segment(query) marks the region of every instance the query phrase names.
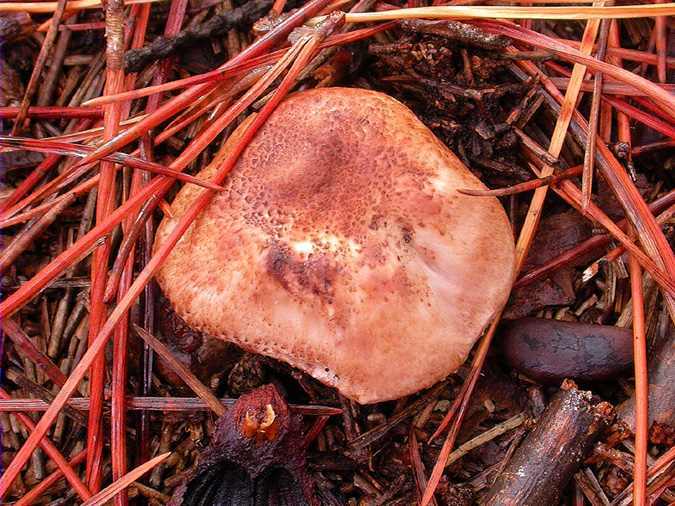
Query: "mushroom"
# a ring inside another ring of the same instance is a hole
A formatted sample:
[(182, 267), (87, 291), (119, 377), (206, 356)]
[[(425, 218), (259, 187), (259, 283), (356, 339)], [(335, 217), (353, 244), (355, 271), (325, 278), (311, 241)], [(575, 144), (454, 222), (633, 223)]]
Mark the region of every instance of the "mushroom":
[[(464, 196), (455, 189), (485, 187), (404, 105), (383, 93), (351, 88), (323, 88), (296, 93), (282, 102), (241, 156), (224, 187), (183, 236), (158, 273), (157, 280), (176, 312), (193, 328), (237, 344), (250, 351), (285, 361), (362, 404), (398, 398), (426, 388), (458, 369), (482, 331), (507, 300), (514, 274), (514, 245), (511, 227), (498, 199)], [(187, 184), (172, 203), (174, 216), (165, 218), (156, 232), (159, 245), (201, 190)], [(212, 177), (215, 168), (206, 168), (198, 176), (204, 179)]]

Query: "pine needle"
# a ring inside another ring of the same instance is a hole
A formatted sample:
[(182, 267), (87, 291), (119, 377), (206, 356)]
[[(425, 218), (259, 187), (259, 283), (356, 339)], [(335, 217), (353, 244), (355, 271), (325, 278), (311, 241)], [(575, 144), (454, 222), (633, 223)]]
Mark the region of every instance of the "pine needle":
[[(638, 18), (660, 16), (671, 16), (675, 14), (675, 3), (661, 3), (663, 4), (629, 5), (605, 7), (587, 6), (560, 6), (552, 7), (530, 6), (443, 6), (396, 9), (379, 12), (351, 13), (346, 14), (346, 23), (366, 23), (380, 21), (423, 18), (428, 19), (520, 19), (575, 20)], [(316, 22), (319, 18), (315, 18), (309, 22)]]

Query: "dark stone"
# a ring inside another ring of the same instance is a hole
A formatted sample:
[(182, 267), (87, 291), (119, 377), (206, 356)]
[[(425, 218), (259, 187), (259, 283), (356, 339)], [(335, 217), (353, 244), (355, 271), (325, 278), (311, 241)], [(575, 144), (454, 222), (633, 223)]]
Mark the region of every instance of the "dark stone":
[(612, 378), (629, 367), (632, 362), (632, 336), (630, 331), (612, 326), (594, 325), (545, 319), (525, 318), (507, 323), (502, 332), (501, 348), (507, 362), (514, 368), (531, 378), (546, 383), (559, 383), (564, 377), (582, 381), (594, 381)]

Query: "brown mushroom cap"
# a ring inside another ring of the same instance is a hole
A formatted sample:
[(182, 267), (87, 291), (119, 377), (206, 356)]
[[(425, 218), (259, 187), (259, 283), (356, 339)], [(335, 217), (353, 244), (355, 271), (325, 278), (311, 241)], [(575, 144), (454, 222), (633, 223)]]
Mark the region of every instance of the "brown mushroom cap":
[[(514, 275), (514, 244), (510, 225), (498, 199), (463, 196), (456, 188), (483, 188), (482, 184), (407, 108), (387, 95), (362, 89), (330, 88), (299, 92), (281, 103), (242, 155), (221, 192), (188, 230), (156, 276), (177, 313), (193, 328), (236, 343), (249, 350), (283, 360), (363, 404), (398, 398), (430, 386), (458, 368), (493, 315), (505, 305)], [(172, 203), (176, 218), (164, 218), (156, 236), (160, 244), (201, 189), (187, 184)], [(211, 178), (212, 170), (204, 169), (198, 177)]]

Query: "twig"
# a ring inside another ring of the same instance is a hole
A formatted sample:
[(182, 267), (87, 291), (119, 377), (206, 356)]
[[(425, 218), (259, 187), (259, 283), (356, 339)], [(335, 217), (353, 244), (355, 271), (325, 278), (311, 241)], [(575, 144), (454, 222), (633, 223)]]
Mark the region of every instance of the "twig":
[(554, 185), (563, 180), (579, 176), (582, 172), (583, 166), (579, 165), (550, 176), (538, 178), (511, 186), (505, 188), (481, 190), (479, 189), (456, 189), (460, 193), (472, 196), (478, 196), (483, 197), (490, 196), (494, 197), (512, 195), (533, 190), (540, 187)]
[(35, 62), (33, 68), (29, 81), (13, 126), (11, 134), (15, 136), (24, 128), (24, 122), (26, 119), (26, 114), (33, 96), (37, 88), (43, 69), (52, 47), (57, 34), (58, 34), (58, 28), (66, 6), (66, 0), (58, 0), (56, 8), (50, 26)]
[(401, 22), (400, 25), (403, 30), (426, 34), (429, 34), (457, 41), (461, 43), (478, 47), (490, 50), (496, 50), (503, 49), (509, 44), (509, 40), (505, 37), (492, 35), (484, 32), (474, 26), (456, 21), (432, 21), (421, 19), (409, 19)]
[[(48, 105), (52, 95), (66, 55), (66, 51), (70, 40), (71, 35), (71, 31), (62, 31), (59, 35), (53, 50), (49, 67), (41, 84), (37, 99), (37, 106), (43, 106)], [(76, 15), (64, 21), (66, 25), (76, 20)], [(61, 31), (62, 24), (57, 28)]]
[(203, 400), (216, 415), (220, 417), (225, 413), (225, 409), (219, 400), (186, 366), (176, 359), (168, 348), (156, 338), (137, 325), (132, 326), (135, 331), (159, 356), (193, 391), (199, 397)]
[(40, 351), (15, 321), (8, 318), (2, 321), (2, 329), (7, 336), (11, 339), (14, 344), (23, 355), (31, 359), (45, 374), (55, 385), (62, 386), (66, 381), (66, 377), (61, 371), (44, 353)]
[[(566, 265), (596, 249), (605, 246), (611, 242), (611, 236), (605, 234), (603, 235), (597, 235), (588, 239), (564, 252), (556, 258), (539, 267), (534, 268), (521, 276), (514, 285), (514, 289), (524, 286), (543, 278), (552, 272)], [(650, 204), (650, 210), (654, 213), (659, 213), (675, 203), (675, 191), (672, 191)], [(626, 230), (627, 220), (623, 219), (615, 224), (623, 230)]]
[[(96, 106), (115, 101), (126, 101), (154, 95), (171, 90), (190, 87), (198, 84), (211, 83), (231, 78), (249, 71), (259, 70), (278, 61), (288, 49), (281, 49), (269, 53), (243, 60), (237, 63), (229, 62), (226, 66), (201, 74), (160, 84), (156, 84), (111, 96), (102, 96), (86, 101), (87, 106)], [(396, 22), (387, 22), (375, 26), (346, 33), (335, 34), (328, 38), (321, 44), (321, 48), (327, 48), (347, 44), (370, 37), (378, 33), (396, 27)], [(206, 95), (206, 90), (202, 95)]]
[[(600, 106), (600, 100), (602, 95), (603, 81), (603, 73), (596, 73), (594, 77), (592, 102), (589, 117), (589, 133), (587, 142), (585, 147), (582, 180), (582, 209), (586, 210), (590, 204), (592, 193), (592, 188), (594, 169), (596, 142), (597, 137)], [(597, 60), (603, 60), (605, 56), (607, 47), (607, 40), (610, 24), (610, 20), (603, 20), (600, 26), (598, 48), (596, 55)]]
[(449, 455), (445, 465), (447, 467), (474, 449), (519, 426), (525, 422), (526, 418), (524, 414), (520, 413), (503, 422), (500, 423), (463, 444), (455, 450)]
[(566, 381), (558, 394), (554, 397), (537, 423), (535, 430), (526, 437), (492, 487), (483, 503), (487, 505), (508, 504), (557, 504), (564, 488), (575, 472), (601, 431), (613, 417), (612, 409), (606, 402), (593, 407), (590, 403), (591, 393), (578, 390), (574, 384)]
[(430, 402), (436, 399), (447, 385), (443, 382), (433, 388), (422, 397), (414, 402), (391, 417), (384, 423), (362, 434), (348, 443), (351, 450), (360, 450), (365, 448), (377, 441), (389, 432), (393, 428), (406, 419), (414, 415)]
[[(594, 262), (585, 269), (582, 274), (582, 281), (587, 282), (595, 276), (598, 272), (601, 264), (613, 262), (625, 253), (625, 249), (621, 244), (608, 252), (602, 257)], [(672, 206), (657, 216), (657, 222), (661, 224), (666, 222), (672, 218), (675, 214), (675, 206)]]
[[(670, 265), (675, 263), (675, 257), (660, 227), (625, 170), (614, 156), (605, 143), (598, 139), (597, 161), (605, 179), (622, 205), (630, 221), (639, 233), (640, 240), (645, 249), (667, 273), (675, 272), (675, 267), (671, 269)], [(577, 110), (573, 115), (572, 128), (572, 134), (583, 143), (586, 139), (587, 123)], [(542, 78), (546, 92), (542, 93), (550, 107), (555, 110), (562, 98), (553, 84)], [(526, 62), (518, 62), (518, 65), (524, 69), (527, 75), (541, 75), (541, 71), (536, 66)], [(675, 299), (666, 293), (665, 299), (671, 318), (675, 318)], [(644, 262), (641, 267), (646, 268)], [(641, 251), (634, 252), (639, 255)], [(652, 260), (647, 261), (653, 264)]]
[(248, 0), (245, 4), (229, 11), (212, 16), (203, 24), (183, 30), (174, 36), (160, 36), (151, 43), (142, 48), (131, 50), (125, 54), (125, 69), (130, 72), (138, 72), (152, 62), (169, 56), (188, 45), (205, 39), (225, 33), (233, 27), (250, 24), (265, 14), (273, 4), (273, 0)]
[[(73, 371), (54, 401), (44, 414), (31, 434), (0, 478), (0, 497), (4, 497), (13, 481), (57, 416), (61, 408), (72, 394), (88, 369), (105, 346), (119, 320), (140, 293), (162, 261), (162, 255), (166, 256), (172, 245), (168, 245), (149, 262), (115, 309)], [(263, 38), (230, 61), (236, 62), (259, 53), (286, 34), (295, 26), (325, 6), (326, 0), (313, 0), (273, 30), (268, 36)], [(50, 276), (68, 267), (70, 263), (63, 261), (63, 255), (73, 259), (86, 242), (80, 240), (72, 247), (51, 263), (51, 272), (48, 266), (37, 279), (33, 278), (31, 289), (22, 292), (21, 288), (0, 305), (0, 314), (12, 312), (12, 306), (8, 302), (13, 298), (14, 309), (24, 300), (31, 297), (31, 291), (49, 280)], [(171, 239), (175, 243), (186, 228), (185, 223), (195, 218), (199, 211), (208, 201), (212, 192), (206, 190), (193, 208), (176, 227), (176, 237)], [(201, 142), (207, 145), (226, 125), (215, 125), (210, 131), (204, 133), (194, 141), (197, 145)], [(263, 110), (268, 116), (284, 94), (274, 100), (270, 100), (256, 117), (258, 127), (266, 119)], [(113, 227), (125, 216), (121, 211), (125, 205), (118, 208), (98, 231)], [(168, 190), (167, 182), (162, 181), (155, 187), (149, 183), (143, 190), (150, 190), (149, 195)], [(235, 150), (236, 155), (228, 158), (228, 164), (215, 181), (223, 180), (239, 154)], [(106, 155), (105, 151), (113, 147), (112, 151), (116, 150), (114, 142), (109, 142), (100, 154)], [(248, 129), (247, 141), (253, 137), (256, 129)], [(182, 163), (192, 155), (191, 151), (178, 159)], [(146, 193), (141, 190), (136, 198), (138, 204)], [(93, 230), (84, 238), (95, 239), (97, 234)], [(246, 141), (241, 141), (238, 151), (243, 151)], [(286, 79), (282, 83), (288, 88), (293, 83)], [(292, 76), (293, 82), (300, 68), (296, 67)], [(221, 163), (222, 154), (217, 156), (214, 163)], [(183, 93), (182, 98), (191, 97), (191, 93)], [(245, 108), (250, 102), (240, 101)], [(312, 54), (304, 53), (304, 60)], [(198, 86), (194, 88), (203, 92), (202, 87)], [(233, 113), (239, 113), (238, 109), (233, 109)], [(299, 63), (307, 63), (299, 58)], [(313, 51), (316, 45), (309, 46)], [(134, 200), (129, 199), (124, 205)]]
[[(649, 467), (648, 476), (650, 482), (651, 482), (668, 468), (668, 467), (675, 459), (675, 446), (664, 453)], [(631, 483), (619, 494), (614, 498), (611, 504), (613, 506), (627, 506), (629, 503), (631, 498), (630, 496), (633, 489), (633, 483)]]
[[(52, 391), (33, 381), (17, 370), (13, 368), (9, 368), (6, 372), (6, 378), (10, 380), (32, 397), (39, 398), (48, 403), (54, 399), (54, 395)], [(70, 418), (77, 425), (81, 427), (86, 427), (86, 414), (68, 406), (64, 406), (64, 414)]]
[(54, 205), (23, 233), (17, 236), (4, 250), (0, 256), (0, 272), (3, 272), (10, 267), (19, 256), (49, 227), (62, 212), (74, 202), (75, 196), (71, 194)]
[(592, 506), (609, 506), (609, 501), (595, 476), (589, 468), (585, 468), (583, 471), (579, 471), (574, 476), (575, 484), (581, 491), (584, 498), (585, 497)]
[[(595, 221), (600, 224), (632, 254), (638, 259), (642, 267), (650, 273), (654, 279), (662, 288), (666, 296), (670, 297), (675, 295), (675, 283), (667, 273), (656, 265), (654, 261), (641, 250), (598, 206), (591, 202), (586, 213), (583, 212), (581, 206), (581, 192), (574, 183), (569, 180), (563, 180), (558, 187), (553, 187), (554, 191), (586, 217)], [(530, 166), (537, 175), (539, 173), (531, 163)]]

